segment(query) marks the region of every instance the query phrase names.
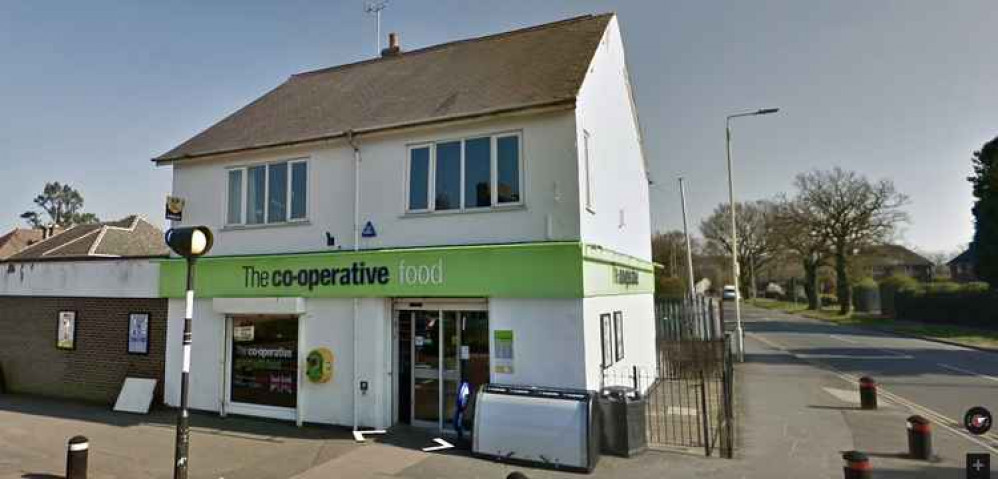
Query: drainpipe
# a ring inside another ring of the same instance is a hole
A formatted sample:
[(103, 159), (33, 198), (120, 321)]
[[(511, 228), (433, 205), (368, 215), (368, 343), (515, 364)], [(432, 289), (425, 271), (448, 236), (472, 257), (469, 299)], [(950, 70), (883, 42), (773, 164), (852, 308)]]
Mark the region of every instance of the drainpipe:
[[(348, 142), (353, 149), (354, 157), (354, 222), (353, 227), (354, 231), (353, 248), (355, 252), (359, 251), (360, 229), (359, 220), (360, 222), (360, 196), (359, 191), (361, 156), (359, 146), (355, 143), (353, 130), (347, 130), (347, 136)], [(358, 331), (359, 301), (357, 297), (353, 297), (353, 323), (352, 327), (353, 335), (353, 372), (352, 377), (353, 429), (355, 432), (358, 428), (358, 397), (357, 390), (359, 386), (358, 377), (358, 358), (359, 354), (358, 339)]]

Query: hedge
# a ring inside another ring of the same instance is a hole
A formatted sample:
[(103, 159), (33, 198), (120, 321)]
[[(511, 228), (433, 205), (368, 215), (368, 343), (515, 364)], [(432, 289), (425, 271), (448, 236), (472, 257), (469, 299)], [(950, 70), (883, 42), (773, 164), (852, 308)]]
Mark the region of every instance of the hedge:
[(951, 283), (928, 284), (921, 288), (904, 289), (895, 294), (894, 301), (898, 319), (923, 322), (998, 329), (998, 292), (974, 283), (962, 286)]
[(881, 310), (883, 315), (891, 317), (897, 317), (897, 310), (895, 306), (895, 297), (898, 291), (905, 290), (913, 290), (919, 288), (919, 283), (914, 279), (910, 277), (902, 275), (893, 275), (879, 282), (879, 295)]

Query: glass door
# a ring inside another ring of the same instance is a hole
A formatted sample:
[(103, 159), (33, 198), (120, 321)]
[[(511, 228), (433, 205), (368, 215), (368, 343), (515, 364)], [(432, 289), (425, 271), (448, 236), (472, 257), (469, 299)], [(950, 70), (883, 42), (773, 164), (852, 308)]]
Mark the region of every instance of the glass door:
[(412, 332), (412, 346), (413, 350), (412, 359), (412, 420), (414, 424), (421, 424), (427, 426), (438, 426), (441, 418), (440, 410), (441, 378), (440, 370), (441, 342), (441, 320), (439, 311), (413, 311)]
[[(421, 309), (397, 310), (398, 343), (399, 353), (400, 378), (399, 415), (400, 420), (414, 425), (436, 429), (452, 429), (459, 386), (462, 380), (470, 383), (473, 391), (489, 380), (488, 314), (483, 305), (482, 310), (446, 309), (427, 305)], [(465, 415), (465, 430), (470, 426), (469, 415)]]

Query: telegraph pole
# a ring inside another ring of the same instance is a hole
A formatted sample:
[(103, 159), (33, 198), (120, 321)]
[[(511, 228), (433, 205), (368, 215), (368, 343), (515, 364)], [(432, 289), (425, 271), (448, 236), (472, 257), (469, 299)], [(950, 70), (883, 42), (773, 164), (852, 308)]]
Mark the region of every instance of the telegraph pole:
[(678, 178), (679, 183), (683, 220), (683, 224), (686, 247), (687, 264), (689, 288), (689, 293), (692, 298), (696, 293), (695, 289), (693, 263), (692, 258), (691, 241), (688, 229), (688, 224), (685, 193), (684, 180), (683, 176)]

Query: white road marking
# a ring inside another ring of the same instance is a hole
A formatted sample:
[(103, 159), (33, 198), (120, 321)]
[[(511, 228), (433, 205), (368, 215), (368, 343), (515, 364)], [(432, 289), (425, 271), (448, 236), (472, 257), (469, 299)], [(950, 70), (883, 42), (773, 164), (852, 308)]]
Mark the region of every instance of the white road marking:
[(845, 338), (838, 335), (829, 335), (831, 338), (848, 343), (853, 344), (861, 344), (860, 342)]
[(859, 404), (860, 403), (860, 399), (858, 391), (852, 390), (847, 390), (825, 387), (821, 388), (826, 392), (843, 402)]
[(913, 356), (902, 354), (872, 355), (861, 355), (839, 354), (818, 354), (796, 353), (790, 353), (794, 356), (801, 359), (847, 359), (870, 360), (895, 359), (913, 359)]
[[(998, 454), (998, 448), (994, 447), (995, 439), (993, 434), (979, 437), (971, 435), (960, 427), (959, 423), (933, 410), (915, 403), (889, 391), (878, 385), (878, 392), (880, 396), (887, 400), (916, 411), (925, 416), (938, 426), (993, 453)], [(822, 367), (841, 379), (851, 384), (857, 384), (858, 377), (844, 373), (825, 363), (820, 363)], [(750, 337), (784, 353), (791, 354), (785, 346), (753, 333), (745, 333)], [(984, 442), (981, 438), (988, 438), (992, 443)], [(819, 363), (817, 360), (812, 362)]]
[(449, 449), (454, 447), (452, 444), (440, 438), (435, 438), (434, 441), (440, 445), (436, 446), (426, 447), (422, 449), (425, 452), (432, 452)]
[(936, 363), (939, 367), (966, 374), (993, 381), (998, 382), (998, 377), (991, 376), (979, 373), (958, 367), (950, 365), (943, 363)]
[(353, 430), (353, 436), (357, 442), (364, 442), (365, 440), (364, 435), (371, 434), (386, 434), (386, 431), (382, 430), (366, 430), (368, 431)]

